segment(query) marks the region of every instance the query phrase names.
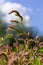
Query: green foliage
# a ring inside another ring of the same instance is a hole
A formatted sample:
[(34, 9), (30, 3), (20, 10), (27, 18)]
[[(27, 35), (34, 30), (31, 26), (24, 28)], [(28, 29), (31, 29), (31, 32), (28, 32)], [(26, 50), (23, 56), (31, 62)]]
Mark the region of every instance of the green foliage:
[(12, 51), (15, 52), (17, 52), (19, 50), (15, 47), (13, 47)]
[(40, 60), (40, 58), (36, 57), (35, 56), (35, 61), (36, 65), (41, 65)]
[(0, 64), (2, 65), (6, 65), (5, 64), (4, 60), (2, 60), (0, 61), (1, 63)]
[(41, 48), (37, 51), (40, 53), (43, 53), (43, 48)]

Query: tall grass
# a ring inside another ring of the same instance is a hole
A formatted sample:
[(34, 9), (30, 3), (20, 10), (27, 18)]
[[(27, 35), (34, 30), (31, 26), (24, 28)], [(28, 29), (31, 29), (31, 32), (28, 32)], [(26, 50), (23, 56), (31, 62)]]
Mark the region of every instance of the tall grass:
[[(8, 27), (6, 35), (4, 39), (3, 37), (0, 37), (0, 65), (43, 65), (43, 42), (41, 42), (41, 40), (39, 36), (36, 36), (34, 39), (31, 38), (30, 40), (30, 33), (29, 32), (26, 33), (26, 32), (24, 32), (24, 26), (23, 26), (22, 21), (23, 21), (23, 18), (18, 11), (14, 10), (9, 13), (9, 16), (11, 13), (17, 13), (15, 14), (16, 16), (20, 17), (21, 20), (20, 22), (19, 21), (11, 20), (12, 24), (11, 24)], [(17, 28), (16, 26), (19, 24), (19, 25), (22, 25), (22, 32), (20, 31), (20, 29)], [(15, 34), (17, 33), (17, 37), (14, 37)], [(13, 24), (14, 21), (16, 23), (16, 25)], [(16, 31), (16, 33), (13, 35), (14, 31)], [(13, 31), (13, 33), (10, 33), (11, 31)], [(10, 31), (10, 32), (9, 32)]]

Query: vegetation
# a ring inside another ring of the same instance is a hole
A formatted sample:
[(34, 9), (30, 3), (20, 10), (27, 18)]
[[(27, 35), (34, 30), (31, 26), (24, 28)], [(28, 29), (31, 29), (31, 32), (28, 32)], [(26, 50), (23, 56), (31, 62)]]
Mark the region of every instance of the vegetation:
[[(2, 20), (2, 13), (0, 11), (0, 36), (4, 36), (6, 34), (6, 30), (7, 26), (6, 22)], [(5, 34), (4, 35), (4, 33), (5, 33)]]
[[(15, 15), (19, 17), (20, 17), (21, 21), (19, 22), (20, 21), (11, 20), (12, 24), (9, 25), (7, 31), (6, 36), (3, 38), (4, 37), (0, 36), (0, 65), (43, 65), (43, 42), (41, 42), (41, 40), (39, 36), (34, 37), (36, 38), (31, 38), (30, 35), (31, 37), (30, 32), (26, 32), (25, 33), (24, 28), (22, 20), (23, 22), (23, 18), (20, 14), (20, 13), (14, 10), (15, 11), (11, 11), (9, 14), (9, 15), (14, 12), (15, 13), (17, 13)], [(18, 25), (22, 26), (21, 29), (20, 31), (20, 29), (19, 27), (18, 29)], [(13, 24), (15, 21), (16, 25)], [(21, 30), (22, 30), (22, 31), (21, 32)], [(11, 34), (11, 32), (12, 32), (12, 33)], [(16, 32), (17, 33), (15, 33), (15, 32)], [(15, 35), (15, 38), (14, 36)]]

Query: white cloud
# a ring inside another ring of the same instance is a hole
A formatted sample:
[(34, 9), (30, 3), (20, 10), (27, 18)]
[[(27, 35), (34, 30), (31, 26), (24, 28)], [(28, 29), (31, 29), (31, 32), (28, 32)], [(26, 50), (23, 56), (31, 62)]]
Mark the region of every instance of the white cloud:
[(30, 17), (31, 16), (28, 15), (24, 16), (25, 25), (27, 26), (31, 26), (30, 21)]
[[(7, 14), (12, 10), (16, 10), (20, 12), (20, 13), (24, 18), (25, 24), (26, 22), (29, 26), (30, 24), (30, 17), (31, 16), (27, 15), (27, 10), (29, 9), (25, 7), (18, 3), (15, 3), (7, 2), (3, 4), (2, 11), (3, 14), (5, 14), (7, 15), (3, 18), (6, 19), (7, 23), (8, 22), (12, 19), (14, 19), (14, 14), (12, 15), (13, 14), (9, 15)], [(31, 9), (28, 10), (33, 11)], [(16, 19), (17, 19), (17, 18), (16, 17)]]
[(23, 5), (16, 3), (12, 3), (8, 2), (4, 4), (2, 10), (2, 12), (7, 14), (12, 10), (16, 10), (23, 14), (24, 13), (26, 13), (26, 9), (27, 11), (26, 7), (22, 6)]
[(28, 15), (26, 15), (25, 18), (26, 21), (30, 20), (30, 16)]
[(2, 4), (3, 4), (5, 0), (0, 0), (0, 12), (2, 8)]

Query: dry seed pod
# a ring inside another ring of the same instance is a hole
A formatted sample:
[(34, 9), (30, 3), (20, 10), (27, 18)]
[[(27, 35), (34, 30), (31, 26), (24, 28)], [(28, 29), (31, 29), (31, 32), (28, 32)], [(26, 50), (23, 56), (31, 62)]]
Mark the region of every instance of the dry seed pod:
[(23, 18), (18, 11), (14, 10), (13, 10), (9, 13), (7, 14), (17, 13), (15, 15), (20, 17), (22, 22), (23, 20)]
[(21, 19), (21, 21), (23, 21), (23, 17), (21, 15), (19, 16)]
[(35, 51), (39, 50), (38, 49), (37, 46), (34, 46), (33, 49)]
[(35, 39), (37, 40), (40, 40), (40, 37), (38, 36), (37, 35)]
[(12, 25), (9, 25), (6, 31), (13, 30), (14, 24), (10, 24)]
[(42, 41), (39, 45), (40, 48), (43, 48), (43, 43)]
[(20, 17), (22, 22), (23, 18), (20, 14), (15, 14), (15, 15)]
[(8, 27), (6, 31), (12, 30), (14, 29), (9, 28)]
[(19, 22), (15, 20), (11, 20), (11, 22), (14, 22), (19, 23)]
[(37, 55), (43, 57), (43, 53), (40, 53)]
[(35, 39), (37, 43), (40, 43), (40, 37), (38, 36), (37, 35)]
[(27, 36), (30, 36), (30, 33), (28, 31)]
[(16, 14), (17, 12), (16, 16), (17, 14), (20, 15), (18, 11), (14, 10), (11, 10), (13, 11), (9, 11), (11, 12), (7, 14), (11, 14), (15, 12)]
[(35, 40), (33, 39), (29, 39), (30, 42), (33, 42)]
[(12, 25), (9, 25), (8, 29), (9, 28), (13, 29), (14, 27)]

